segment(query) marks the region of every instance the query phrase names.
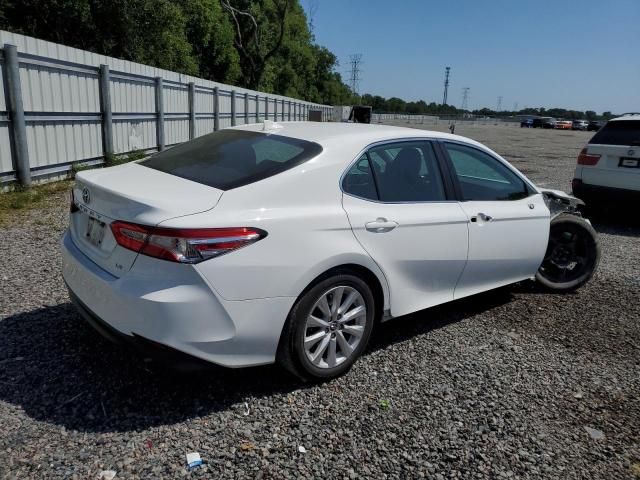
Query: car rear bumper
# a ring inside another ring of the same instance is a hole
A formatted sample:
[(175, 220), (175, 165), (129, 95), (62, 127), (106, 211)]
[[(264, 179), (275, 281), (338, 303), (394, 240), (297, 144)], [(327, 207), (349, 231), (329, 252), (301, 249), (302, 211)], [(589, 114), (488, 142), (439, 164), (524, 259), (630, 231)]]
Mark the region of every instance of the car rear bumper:
[(67, 232), (62, 239), (63, 265), (63, 277), (69, 289), (71, 298), (84, 318), (105, 337), (117, 341), (124, 341), (138, 347), (153, 345), (174, 350), (208, 362), (230, 367), (238, 367), (274, 363), (282, 327), (295, 298), (283, 297), (236, 301), (223, 300), (208, 284), (193, 267), (140, 256), (130, 271), (118, 278), (99, 267), (78, 249)]
[(605, 199), (612, 202), (621, 204), (640, 200), (640, 191), (595, 185), (587, 184), (580, 181), (574, 181), (572, 187), (573, 195), (584, 201), (588, 206), (597, 207), (598, 200)]

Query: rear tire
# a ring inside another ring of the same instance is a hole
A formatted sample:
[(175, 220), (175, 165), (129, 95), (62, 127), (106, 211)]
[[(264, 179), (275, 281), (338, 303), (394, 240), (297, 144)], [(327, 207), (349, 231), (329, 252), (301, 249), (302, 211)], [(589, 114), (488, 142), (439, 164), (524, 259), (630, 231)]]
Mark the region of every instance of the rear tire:
[(545, 257), (535, 277), (538, 283), (550, 290), (556, 292), (566, 292), (575, 290), (589, 281), (595, 272), (600, 258), (600, 250), (595, 230), (584, 218), (570, 214), (560, 214), (551, 221), (549, 241)]
[(334, 378), (348, 371), (366, 347), (374, 325), (375, 313), (375, 302), (371, 289), (362, 279), (350, 273), (338, 273), (319, 281), (303, 293), (292, 308), (282, 333), (277, 358), (279, 364), (297, 377), (305, 381), (319, 381)]

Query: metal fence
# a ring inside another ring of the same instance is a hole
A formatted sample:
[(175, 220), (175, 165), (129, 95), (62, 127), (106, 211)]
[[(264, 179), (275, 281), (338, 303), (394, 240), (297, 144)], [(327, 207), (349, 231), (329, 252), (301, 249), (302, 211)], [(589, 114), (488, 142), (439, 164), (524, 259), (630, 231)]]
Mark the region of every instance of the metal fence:
[(0, 112), (0, 185), (17, 180), (26, 185), (33, 180), (65, 175), (76, 163), (91, 165), (103, 163), (107, 156), (142, 150), (158, 150), (222, 128), (270, 119), (279, 121), (308, 119), (311, 112), (326, 122), (331, 118), (332, 107), (240, 88), (130, 62), (7, 32), (0, 31)]

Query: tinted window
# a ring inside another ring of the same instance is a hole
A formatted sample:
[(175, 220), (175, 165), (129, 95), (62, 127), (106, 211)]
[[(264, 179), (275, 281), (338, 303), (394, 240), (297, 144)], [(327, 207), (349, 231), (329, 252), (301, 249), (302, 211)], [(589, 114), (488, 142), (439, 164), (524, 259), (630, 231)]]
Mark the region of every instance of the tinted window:
[(239, 130), (222, 130), (173, 147), (154, 155), (139, 164), (219, 189), (226, 190), (249, 184), (280, 173), (303, 163), (322, 152), (321, 146), (315, 143), (277, 135)]
[(445, 147), (451, 159), (455, 173), (462, 191), (463, 200), (483, 200), (487, 201), (498, 200), (514, 200), (524, 198), (530, 194), (524, 181), (499, 161), (488, 154), (477, 149), (457, 144), (445, 143)]
[(396, 143), (374, 148), (368, 152), (379, 195), (379, 200), (387, 202), (405, 202), (440, 201), (446, 199), (441, 176), (432, 145), (428, 142), (407, 142), (405, 143)]
[(591, 144), (619, 145), (629, 146), (633, 144), (637, 144), (640, 145), (640, 120), (622, 120), (618, 121), (609, 122), (600, 130), (599, 130), (589, 142)]
[(369, 161), (366, 155), (363, 155), (351, 168), (344, 177), (343, 184), (343, 190), (347, 193), (360, 197), (373, 200), (377, 200), (378, 198), (376, 187)]

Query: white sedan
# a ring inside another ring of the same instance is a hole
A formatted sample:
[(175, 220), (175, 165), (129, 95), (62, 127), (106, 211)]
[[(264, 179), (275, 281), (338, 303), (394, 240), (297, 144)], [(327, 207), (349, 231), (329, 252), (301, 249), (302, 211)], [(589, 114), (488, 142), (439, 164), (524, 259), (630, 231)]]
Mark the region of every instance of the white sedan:
[(542, 191), (494, 152), (471, 139), (442, 133), (376, 125), (290, 122), (280, 124), (266, 123), (221, 130), (156, 154), (140, 162), (79, 173), (72, 192), (70, 226), (63, 239), (63, 275), (71, 297), (83, 316), (105, 336), (172, 351), (224, 366), (237, 367), (278, 362), (303, 379), (331, 378), (346, 371), (363, 351), (377, 322), (534, 277), (553, 290), (575, 289), (590, 279), (600, 255), (591, 225), (579, 216), (576, 199), (559, 192)]

